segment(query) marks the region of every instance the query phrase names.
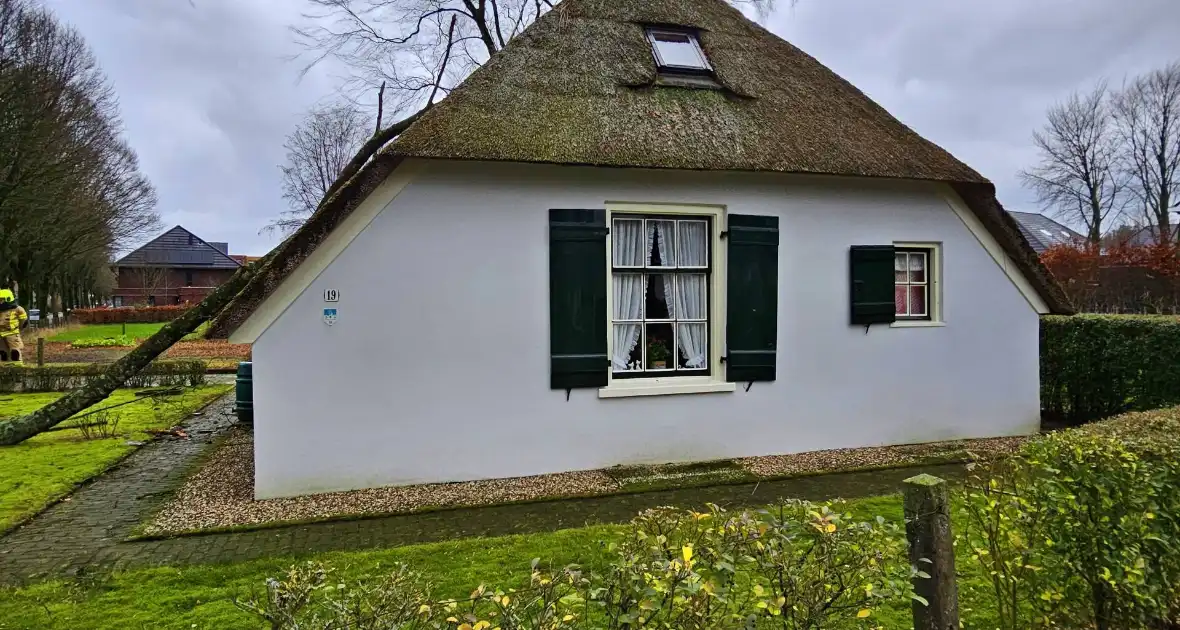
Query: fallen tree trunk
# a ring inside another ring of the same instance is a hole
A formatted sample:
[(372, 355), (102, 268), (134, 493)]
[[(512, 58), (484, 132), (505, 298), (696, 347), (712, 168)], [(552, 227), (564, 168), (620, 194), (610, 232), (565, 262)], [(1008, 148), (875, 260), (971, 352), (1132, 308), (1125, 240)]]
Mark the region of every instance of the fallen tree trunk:
[(54, 402), (32, 413), (0, 422), (0, 445), (14, 445), (47, 430), (105, 399), (129, 378), (142, 371), (151, 362), (182, 338), (193, 331), (228, 304), (249, 281), (263, 261), (257, 261), (248, 267), (243, 267), (202, 301), (168, 324), (129, 353), (115, 362), (101, 375), (92, 379), (84, 386), (71, 392)]

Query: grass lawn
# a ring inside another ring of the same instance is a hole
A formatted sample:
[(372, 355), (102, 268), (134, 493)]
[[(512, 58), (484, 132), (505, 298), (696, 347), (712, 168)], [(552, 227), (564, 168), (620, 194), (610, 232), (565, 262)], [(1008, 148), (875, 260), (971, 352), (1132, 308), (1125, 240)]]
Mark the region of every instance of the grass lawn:
[[(123, 334), (123, 324), (92, 324), (81, 326), (75, 329), (65, 331), (48, 338), (52, 342), (71, 342), (83, 339), (99, 339), (114, 338)], [(166, 323), (127, 323), (126, 328), (126, 335), (138, 339), (147, 338), (162, 328)]]
[[(122, 573), (88, 582), (50, 581), (15, 590), (0, 590), (0, 628), (122, 629), (141, 628), (262, 628), (257, 619), (236, 609), (229, 599), (260, 589), (267, 577), (280, 575), (294, 560), (271, 559), (237, 564), (145, 569)], [(497, 587), (523, 586), (528, 580), (530, 559), (538, 557), (550, 568), (576, 563), (590, 569), (602, 566), (610, 556), (599, 542), (617, 536), (624, 527), (612, 525), (485, 539), (469, 539), (375, 551), (322, 554), (314, 558), (335, 565), (343, 574), (356, 575), (403, 562), (433, 580), (438, 597), (464, 597), (482, 582)], [(990, 610), (972, 608), (973, 602), (989, 602), (981, 596), (986, 587), (983, 574), (969, 557), (958, 558), (960, 598), (966, 628), (995, 627)], [(857, 515), (867, 519), (877, 515), (900, 522), (902, 511), (900, 495), (850, 501), (849, 505)], [(872, 620), (887, 628), (912, 628), (909, 606), (905, 604), (891, 608), (875, 608)]]
[[(188, 390), (182, 396), (170, 397), (158, 403), (148, 401), (122, 406), (109, 413), (118, 415), (117, 437), (102, 439), (82, 440), (77, 430), (44, 433), (18, 445), (0, 447), (0, 533), (17, 523), (41, 510), (44, 506), (68, 493), (78, 484), (102, 472), (136, 448), (125, 441), (146, 439), (145, 429), (165, 428), (176, 424), (195, 410), (230, 390), (231, 385), (214, 385)], [(0, 423), (5, 416), (18, 416), (35, 410), (60, 397), (62, 393), (32, 393), (28, 394), (0, 394)], [(118, 390), (109, 398), (91, 410), (100, 409), (135, 399), (134, 390)]]

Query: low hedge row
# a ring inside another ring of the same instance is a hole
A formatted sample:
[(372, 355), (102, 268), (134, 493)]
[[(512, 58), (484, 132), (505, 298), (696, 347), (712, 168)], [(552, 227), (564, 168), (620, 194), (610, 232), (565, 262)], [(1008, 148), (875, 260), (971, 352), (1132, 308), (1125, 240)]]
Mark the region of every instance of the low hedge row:
[(1041, 405), (1047, 420), (1074, 425), (1128, 411), (1155, 409), (1180, 403), (1180, 318), (1171, 316), (1109, 315), (1076, 315), (1071, 317), (1048, 316), (1041, 319), (1040, 341)]
[[(89, 380), (102, 374), (109, 365), (103, 364), (84, 364), (78, 365), (45, 367), (19, 366), (0, 366), (0, 393), (63, 391), (84, 386)], [(127, 380), (123, 387), (134, 388), (182, 386), (194, 387), (206, 383), (206, 362), (198, 360), (171, 360), (154, 362), (141, 372)]]
[(83, 324), (139, 323), (150, 323), (169, 322), (177, 318), (190, 307), (183, 305), (160, 306), (126, 307), (108, 308), (74, 309), (71, 313), (71, 317), (77, 322)]

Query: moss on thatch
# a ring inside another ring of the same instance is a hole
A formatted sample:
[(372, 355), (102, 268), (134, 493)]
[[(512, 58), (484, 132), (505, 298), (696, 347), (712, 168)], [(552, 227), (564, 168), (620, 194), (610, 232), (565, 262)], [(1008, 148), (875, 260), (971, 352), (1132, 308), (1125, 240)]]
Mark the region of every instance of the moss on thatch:
[[(819, 62), (750, 21), (721, 0), (652, 1), (566, 0), (516, 39), (385, 150), (394, 155), (421, 157), (684, 169), (772, 171), (979, 182), (987, 180), (942, 149), (917, 135)], [(723, 90), (655, 87), (656, 69), (643, 24), (679, 24), (696, 28)]]
[[(950, 182), (1056, 313), (1070, 313), (1069, 303), (997, 201), (991, 184), (978, 173), (901, 123), (868, 97), (813, 58), (749, 20), (722, 0), (565, 0), (511, 42), (383, 150), (379, 158), (343, 188), (306, 226), (281, 246), (263, 272), (212, 326), (211, 335), (227, 336), (338, 223), (390, 172), (397, 159), (406, 157), (678, 169), (764, 171), (929, 180)], [(697, 29), (720, 90), (657, 86), (657, 70), (643, 29), (646, 24), (675, 25)]]

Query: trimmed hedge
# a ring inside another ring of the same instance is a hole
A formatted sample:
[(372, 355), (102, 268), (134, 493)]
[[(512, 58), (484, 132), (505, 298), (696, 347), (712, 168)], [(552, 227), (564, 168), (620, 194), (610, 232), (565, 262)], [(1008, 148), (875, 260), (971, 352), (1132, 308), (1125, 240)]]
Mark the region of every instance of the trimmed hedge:
[[(62, 391), (84, 386), (89, 380), (102, 374), (110, 366), (106, 364), (84, 364), (78, 365), (45, 367), (19, 366), (0, 366), (0, 393)], [(206, 383), (206, 362), (198, 360), (174, 360), (153, 362), (141, 372), (128, 379), (122, 387), (133, 388), (184, 386), (194, 387)]]
[(70, 312), (70, 316), (78, 323), (85, 324), (136, 323), (152, 323), (169, 322), (177, 318), (189, 309), (189, 305), (170, 305), (162, 306), (128, 307), (81, 309), (75, 309)]
[(1180, 318), (1169, 316), (1122, 315), (1043, 316), (1040, 329), (1041, 403), (1045, 419), (1075, 425), (1129, 411), (1147, 410), (1180, 404)]

